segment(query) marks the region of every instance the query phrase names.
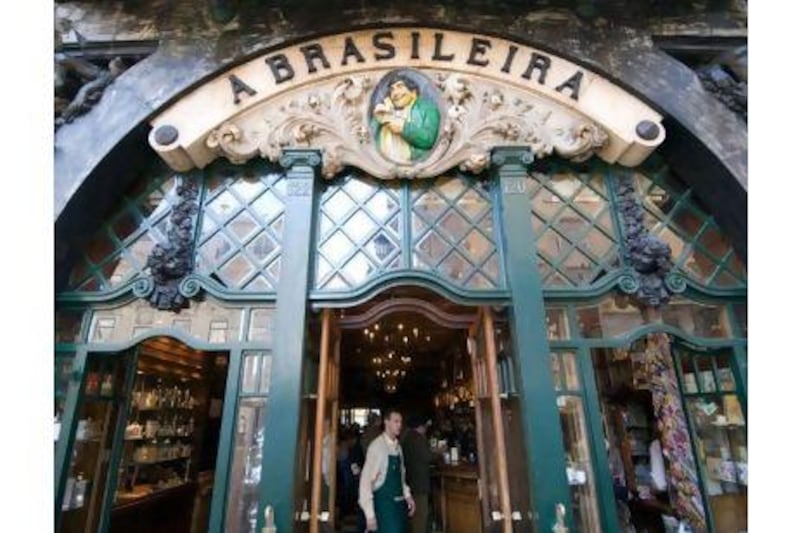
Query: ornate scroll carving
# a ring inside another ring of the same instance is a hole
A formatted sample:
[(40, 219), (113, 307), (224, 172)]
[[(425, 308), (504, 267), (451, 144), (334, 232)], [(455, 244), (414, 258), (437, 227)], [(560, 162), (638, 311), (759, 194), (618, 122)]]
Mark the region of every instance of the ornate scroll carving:
[(624, 292), (634, 295), (642, 305), (659, 307), (667, 303), (673, 294), (685, 289), (685, 283), (681, 284), (677, 274), (670, 273), (674, 266), (669, 245), (647, 231), (644, 225), (644, 211), (636, 195), (633, 179), (630, 175), (617, 177), (617, 191), (619, 211), (622, 216), (627, 258), (633, 272), (620, 278), (620, 287)]
[(387, 179), (396, 177), (409, 178), (436, 176), (454, 167), (474, 173), (482, 172), (490, 163), (490, 149), (499, 145), (527, 146), (537, 158), (555, 154), (574, 160), (585, 160), (603, 147), (609, 137), (601, 127), (566, 107), (539, 96), (476, 76), (435, 71), (425, 71), (431, 78), (439, 99), (441, 120), (436, 143), (423, 159), (400, 164), (383, 156), (378, 149), (369, 121), (372, 92), (383, 72), (371, 72), (333, 80), (310, 89), (298, 89), (276, 101), (255, 108), (213, 130), (206, 139), (207, 148), (235, 163), (241, 163), (258, 155), (275, 162), (286, 148), (316, 148), (322, 152), (322, 175), (331, 178), (348, 165), (356, 166), (374, 176)]
[(161, 310), (171, 310), (177, 312), (189, 306), (186, 294), (193, 294), (185, 289), (181, 290), (182, 281), (193, 271), (194, 257), (192, 251), (194, 232), (194, 221), (197, 208), (198, 187), (194, 180), (183, 178), (177, 189), (180, 200), (172, 209), (167, 243), (155, 245), (145, 265), (150, 269), (152, 280), (149, 291), (143, 292), (140, 296), (147, 297), (151, 305)]

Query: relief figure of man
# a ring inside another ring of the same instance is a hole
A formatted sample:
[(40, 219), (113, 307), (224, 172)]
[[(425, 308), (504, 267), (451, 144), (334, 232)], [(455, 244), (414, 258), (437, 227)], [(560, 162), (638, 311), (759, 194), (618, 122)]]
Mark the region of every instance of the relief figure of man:
[(427, 156), (437, 140), (440, 120), (440, 114), (436, 103), (427, 98), (420, 96), (420, 90), (416, 82), (401, 74), (395, 74), (389, 82), (387, 96), (373, 108), (372, 123), (376, 144), (383, 155), (394, 162), (407, 164), (422, 159)]

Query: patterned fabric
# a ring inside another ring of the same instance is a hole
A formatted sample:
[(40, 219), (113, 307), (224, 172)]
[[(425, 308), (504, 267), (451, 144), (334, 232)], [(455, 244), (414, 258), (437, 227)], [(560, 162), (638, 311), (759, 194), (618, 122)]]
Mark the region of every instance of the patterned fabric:
[(670, 498), (680, 518), (685, 521), (698, 533), (708, 531), (697, 476), (697, 472), (677, 380), (670, 355), (670, 339), (665, 333), (648, 334), (645, 355), (645, 368), (648, 375), (654, 406), (654, 411), (660, 433), (663, 452), (669, 463), (668, 475), (670, 491)]

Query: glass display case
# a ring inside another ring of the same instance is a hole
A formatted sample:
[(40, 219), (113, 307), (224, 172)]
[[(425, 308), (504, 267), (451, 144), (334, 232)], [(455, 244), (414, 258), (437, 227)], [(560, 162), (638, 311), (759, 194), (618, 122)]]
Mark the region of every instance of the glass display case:
[(699, 354), (683, 348), (677, 350), (688, 414), (697, 457), (703, 480), (710, 513), (717, 531), (742, 531), (747, 529), (748, 455), (745, 413), (737, 393), (740, 389), (734, 372), (732, 355), (726, 351), (712, 354)]
[(61, 509), (59, 531), (63, 533), (95, 531), (99, 523), (109, 472), (109, 462), (118, 420), (124, 407), (124, 393), (127, 364), (131, 354), (90, 354), (87, 359), (87, 371), (81, 400), (78, 409), (79, 414)]
[(189, 377), (178, 377), (174, 374), (142, 370), (140, 366), (132, 393), (128, 417), (125, 429), (124, 444), (118, 471), (115, 505), (120, 505), (145, 497), (162, 490), (179, 486), (189, 482), (194, 456), (200, 392), (201, 385), (198, 379)]

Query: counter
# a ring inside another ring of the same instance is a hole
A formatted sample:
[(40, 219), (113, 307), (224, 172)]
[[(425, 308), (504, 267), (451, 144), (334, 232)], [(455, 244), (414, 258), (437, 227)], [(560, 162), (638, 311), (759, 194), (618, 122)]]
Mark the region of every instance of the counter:
[(442, 530), (446, 533), (452, 532), (483, 531), (478, 469), (477, 465), (460, 464), (458, 465), (440, 465), (432, 469), (432, 492), (434, 517), (438, 524), (442, 524)]

